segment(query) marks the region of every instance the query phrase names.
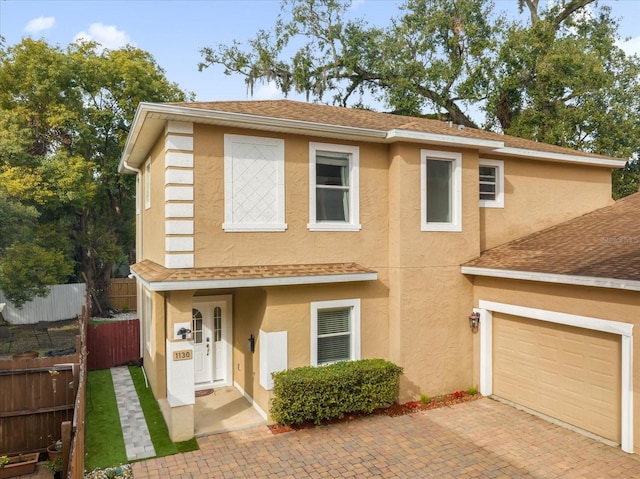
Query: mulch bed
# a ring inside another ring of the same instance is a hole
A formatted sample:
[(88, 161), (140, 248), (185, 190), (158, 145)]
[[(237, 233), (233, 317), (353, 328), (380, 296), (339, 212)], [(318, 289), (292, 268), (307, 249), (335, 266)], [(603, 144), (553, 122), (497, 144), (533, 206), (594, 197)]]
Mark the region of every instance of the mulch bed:
[[(374, 415), (385, 415), (390, 417), (394, 417), (437, 408), (446, 407), (465, 402), (473, 401), (482, 397), (479, 393), (472, 395), (465, 391), (459, 391), (448, 394), (434, 397), (427, 403), (420, 401), (412, 401), (401, 404), (394, 404), (388, 407), (376, 409), (371, 414), (359, 413), (346, 414), (343, 418), (322, 421), (321, 425), (325, 425), (352, 421), (359, 418)], [(308, 429), (316, 427), (313, 421), (307, 421), (300, 424), (287, 426), (275, 424), (268, 426), (272, 434), (278, 434), (293, 431)]]

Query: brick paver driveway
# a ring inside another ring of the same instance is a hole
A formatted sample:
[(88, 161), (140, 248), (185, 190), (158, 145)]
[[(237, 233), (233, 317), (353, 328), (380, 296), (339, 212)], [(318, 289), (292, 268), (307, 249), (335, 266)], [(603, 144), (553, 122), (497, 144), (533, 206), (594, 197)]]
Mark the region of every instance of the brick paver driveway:
[(264, 427), (210, 436), (199, 440), (201, 450), (133, 464), (134, 478), (258, 478), (262, 477), (299, 478), (343, 477), (362, 478), (627, 478), (640, 477), (640, 458), (624, 453), (618, 448), (608, 446), (505, 405), (486, 398), (475, 401), (395, 418), (376, 416), (309, 430), (273, 435)]

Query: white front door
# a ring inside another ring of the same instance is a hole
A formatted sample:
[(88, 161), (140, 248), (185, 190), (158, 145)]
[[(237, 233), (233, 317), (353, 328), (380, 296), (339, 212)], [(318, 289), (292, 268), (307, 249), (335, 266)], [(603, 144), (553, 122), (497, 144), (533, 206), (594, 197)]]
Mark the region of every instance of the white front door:
[(192, 321), (192, 337), (194, 344), (194, 368), (196, 389), (203, 388), (218, 384), (227, 386), (231, 378), (231, 361), (230, 357), (231, 349), (231, 303), (230, 296), (221, 296), (219, 297), (197, 297), (193, 298)]

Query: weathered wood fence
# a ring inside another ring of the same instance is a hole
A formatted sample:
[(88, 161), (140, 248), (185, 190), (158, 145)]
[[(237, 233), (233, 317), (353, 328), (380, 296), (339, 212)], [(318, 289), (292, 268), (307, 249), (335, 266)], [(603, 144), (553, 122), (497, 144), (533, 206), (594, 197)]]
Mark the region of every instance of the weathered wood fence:
[(110, 321), (88, 326), (87, 331), (88, 370), (111, 368), (127, 364), (131, 362), (137, 362), (140, 357), (140, 324), (138, 319), (122, 321)]
[(113, 278), (109, 287), (108, 296), (112, 307), (120, 311), (135, 311), (137, 308), (137, 291), (135, 279), (123, 278)]

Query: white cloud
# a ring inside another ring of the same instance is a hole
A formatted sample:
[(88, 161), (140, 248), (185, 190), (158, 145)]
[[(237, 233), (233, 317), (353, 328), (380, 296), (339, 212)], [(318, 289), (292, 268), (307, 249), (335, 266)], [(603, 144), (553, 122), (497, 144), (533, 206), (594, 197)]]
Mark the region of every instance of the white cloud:
[(25, 29), (26, 32), (32, 34), (36, 34), (43, 31), (51, 29), (55, 24), (55, 17), (44, 17), (40, 16), (42, 17), (35, 18), (29, 21), (26, 26)]
[(79, 33), (74, 37), (74, 41), (83, 40), (90, 41), (94, 41), (98, 43), (104, 48), (113, 49), (117, 49), (131, 43), (129, 36), (124, 31), (118, 30), (115, 26), (109, 25), (105, 25), (101, 23), (94, 23), (89, 26), (88, 32), (83, 31)]
[(265, 84), (262, 83), (255, 86), (254, 89), (253, 99), (258, 100), (268, 100), (279, 99), (283, 98), (283, 95), (277, 87), (275, 82), (270, 81)]
[(625, 41), (616, 43), (618, 47), (620, 47), (628, 55), (640, 55), (640, 36), (637, 36)]
[(351, 5), (351, 9), (354, 10), (356, 10), (360, 8), (365, 2), (365, 0), (353, 0)]

